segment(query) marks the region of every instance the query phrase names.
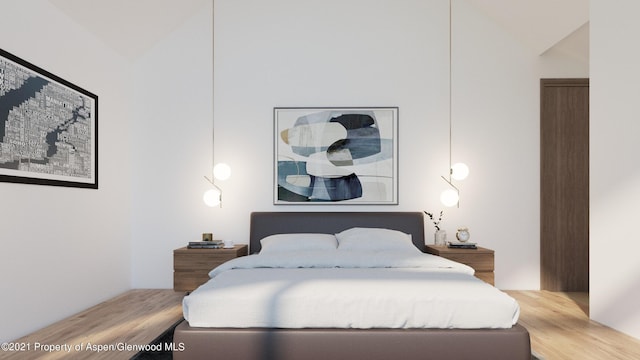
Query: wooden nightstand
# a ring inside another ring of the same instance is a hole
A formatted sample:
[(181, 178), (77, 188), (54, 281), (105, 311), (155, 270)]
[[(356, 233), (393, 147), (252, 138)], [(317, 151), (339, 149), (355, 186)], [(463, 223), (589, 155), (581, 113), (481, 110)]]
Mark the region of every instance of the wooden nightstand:
[(476, 249), (461, 249), (449, 248), (445, 246), (426, 245), (426, 252), (432, 254), (440, 256), (470, 266), (475, 269), (475, 276), (484, 281), (494, 286), (494, 250), (480, 247)]
[(185, 291), (189, 292), (194, 290), (199, 286), (209, 280), (208, 274), (212, 269), (225, 262), (234, 258), (247, 255), (248, 253), (248, 245), (235, 245), (234, 248), (226, 249), (189, 249), (185, 247), (174, 250), (174, 291)]

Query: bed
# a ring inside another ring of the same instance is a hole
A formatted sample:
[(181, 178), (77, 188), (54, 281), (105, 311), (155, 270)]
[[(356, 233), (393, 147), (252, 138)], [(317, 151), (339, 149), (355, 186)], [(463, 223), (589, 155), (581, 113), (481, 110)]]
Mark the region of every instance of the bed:
[[(250, 231), (250, 253), (259, 255), (228, 263), (212, 271), (213, 278), (184, 299), (185, 320), (174, 331), (174, 344), (183, 344), (174, 351), (174, 359), (199, 359), (203, 358), (252, 360), (379, 359), (490, 359), (529, 360), (531, 356), (529, 335), (526, 329), (517, 323), (517, 314), (509, 318), (500, 315), (506, 312), (507, 316), (515, 310), (502, 311), (499, 306), (487, 305), (466, 312), (475, 316), (476, 325), (466, 326), (464, 322), (443, 323), (438, 321), (451, 321), (452, 301), (442, 302), (432, 309), (434, 316), (417, 324), (406, 314), (400, 312), (401, 319), (394, 317), (385, 322), (372, 324), (348, 316), (353, 312), (375, 310), (376, 304), (364, 304), (360, 307), (352, 307), (357, 298), (345, 297), (350, 303), (334, 307), (336, 316), (322, 313), (323, 302), (312, 297), (306, 307), (290, 303), (279, 307), (281, 314), (275, 318), (254, 316), (269, 300), (260, 298), (260, 289), (265, 284), (259, 276), (278, 276), (279, 271), (289, 278), (300, 277), (300, 282), (295, 285), (296, 290), (309, 281), (306, 273), (320, 274), (311, 288), (321, 289), (327, 277), (335, 276), (344, 280), (358, 280), (362, 274), (374, 274), (375, 279), (386, 281), (385, 292), (395, 292), (394, 284), (404, 281), (395, 276), (406, 276), (407, 268), (396, 268), (385, 263), (391, 256), (385, 257), (383, 266), (352, 266), (352, 262), (360, 263), (365, 256), (356, 251), (338, 256), (313, 257), (312, 266), (299, 266), (306, 256), (299, 256), (279, 259), (283, 254), (273, 254), (273, 258), (260, 259), (268, 249), (261, 240), (281, 234), (341, 234), (346, 240), (354, 227), (362, 232), (374, 228), (410, 234), (409, 240), (416, 249), (424, 250), (424, 219), (420, 212), (256, 212), (251, 214)], [(464, 266), (450, 266), (443, 260), (421, 254), (419, 261), (428, 260), (429, 264), (438, 269), (411, 269), (410, 277), (434, 277), (433, 286), (446, 286), (439, 280), (442, 275), (457, 287), (466, 286), (488, 293), (499, 291), (475, 278)], [(244, 295), (234, 298), (222, 298), (219, 303), (201, 297), (211, 289), (221, 292), (234, 287), (245, 289)], [(210, 312), (198, 305), (203, 303), (213, 304), (210, 316), (201, 322), (195, 314)], [(359, 282), (347, 283), (355, 294), (363, 293), (370, 300), (369, 288), (358, 289)], [(291, 266), (271, 266), (270, 261), (292, 262)], [(392, 301), (414, 301), (402, 295)], [(340, 265), (334, 267), (330, 261), (341, 261)], [(369, 239), (373, 245), (376, 240), (374, 235)], [(442, 268), (456, 267), (454, 272)], [(379, 260), (366, 259), (373, 264)], [(407, 259), (398, 260), (404, 265)], [(240, 311), (232, 306), (238, 304)], [(318, 262), (323, 264), (316, 270)], [(341, 240), (340, 245), (349, 243)]]

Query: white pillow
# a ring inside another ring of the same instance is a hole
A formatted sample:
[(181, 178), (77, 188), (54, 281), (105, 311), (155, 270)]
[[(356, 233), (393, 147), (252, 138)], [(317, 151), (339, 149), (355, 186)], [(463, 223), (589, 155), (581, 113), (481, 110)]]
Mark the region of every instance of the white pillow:
[(414, 252), (419, 251), (412, 242), (412, 236), (403, 232), (395, 230), (380, 228), (362, 228), (356, 227), (341, 232), (335, 235), (338, 241), (338, 250), (353, 251), (409, 251)]
[(260, 240), (261, 245), (261, 249), (260, 253), (290, 252), (295, 251), (322, 250), (336, 250), (338, 245), (336, 237), (332, 234), (310, 233), (292, 233), (290, 234), (276, 234), (268, 236)]

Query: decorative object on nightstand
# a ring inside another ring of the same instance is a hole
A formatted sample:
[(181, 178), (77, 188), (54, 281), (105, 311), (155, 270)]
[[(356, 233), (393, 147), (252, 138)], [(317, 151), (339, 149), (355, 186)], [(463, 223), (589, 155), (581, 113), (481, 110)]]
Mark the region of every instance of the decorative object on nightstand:
[(456, 238), (461, 242), (466, 242), (470, 239), (470, 235), (469, 231), (467, 227), (461, 227), (463, 228), (459, 228), (456, 234)]
[(192, 249), (216, 249), (223, 248), (225, 243), (221, 240), (207, 240), (205, 241), (193, 241), (188, 243), (187, 248)]
[(248, 255), (248, 245), (236, 245), (231, 248), (197, 248), (191, 249), (184, 247), (174, 250), (174, 291), (180, 291), (189, 292), (194, 290), (199, 286), (209, 280), (208, 274), (211, 270), (225, 262), (238, 257)]
[(433, 214), (426, 211), (423, 212), (430, 218), (430, 219), (433, 223), (436, 230), (434, 234), (434, 244), (438, 246), (442, 246), (446, 244), (446, 241), (447, 235), (445, 230), (441, 229), (439, 225), (442, 219), (443, 213), (443, 211), (440, 211), (438, 219), (436, 220)]
[(475, 270), (475, 276), (480, 279), (494, 286), (494, 250), (481, 247), (474, 249), (454, 248), (443, 246), (427, 245), (425, 252), (452, 260), (461, 263), (465, 264), (471, 267)]
[(447, 240), (447, 234), (445, 230), (437, 230), (434, 234), (434, 244), (438, 246), (442, 246), (446, 244)]
[(451, 248), (460, 249), (477, 249), (477, 247), (476, 243), (464, 242), (448, 242), (447, 247)]

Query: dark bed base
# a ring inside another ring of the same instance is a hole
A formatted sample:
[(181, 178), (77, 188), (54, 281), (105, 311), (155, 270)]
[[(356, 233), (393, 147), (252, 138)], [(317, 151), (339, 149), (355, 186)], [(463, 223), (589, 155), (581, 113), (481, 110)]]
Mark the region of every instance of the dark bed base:
[(176, 327), (174, 335), (174, 345), (184, 344), (184, 351), (174, 351), (173, 358), (177, 360), (192, 359), (257, 360), (335, 360), (341, 359), (360, 360), (389, 360), (393, 359), (414, 360), (422, 359), (437, 360), (479, 360), (483, 359), (500, 360), (531, 360), (529, 333), (524, 327), (517, 325), (510, 329), (476, 329), (472, 330), (450, 329), (240, 329), (218, 328), (193, 328), (185, 321)]

